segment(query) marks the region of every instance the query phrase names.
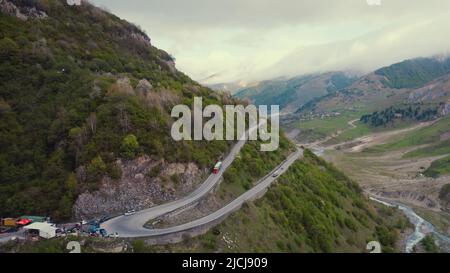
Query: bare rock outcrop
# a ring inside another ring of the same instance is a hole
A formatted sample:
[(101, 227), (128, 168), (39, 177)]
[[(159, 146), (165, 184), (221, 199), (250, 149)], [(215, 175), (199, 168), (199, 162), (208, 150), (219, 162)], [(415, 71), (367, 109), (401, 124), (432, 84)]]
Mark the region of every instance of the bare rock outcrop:
[(147, 36), (137, 32), (132, 32), (130, 35), (131, 38), (138, 42), (147, 46), (151, 46), (151, 39)]
[(40, 19), (46, 18), (49, 16), (43, 11), (39, 10), (35, 7), (29, 7), (25, 6), (23, 7), (19, 7), (7, 0), (0, 0), (0, 11), (11, 16), (14, 16), (20, 19), (25, 21), (29, 19), (29, 18), (33, 18)]
[(99, 216), (120, 214), (130, 209), (140, 210), (173, 200), (194, 190), (204, 173), (193, 163), (181, 164), (183, 163), (168, 163), (163, 160), (159, 160), (147, 156), (143, 156), (131, 161), (123, 162), (119, 160), (118, 163), (122, 171), (122, 177), (118, 180), (114, 180), (108, 177), (104, 177), (101, 182), (100, 189), (94, 192), (85, 192), (79, 195), (74, 206), (74, 214), (76, 219), (88, 219)]
[(443, 106), (441, 111), (441, 115), (444, 116), (450, 115), (450, 100), (448, 100), (444, 106)]
[(153, 87), (149, 81), (145, 79), (143, 79), (139, 81), (136, 87), (136, 93), (139, 95), (146, 97), (149, 92), (153, 89)]
[(122, 77), (124, 78), (119, 78), (111, 87), (109, 91), (109, 94), (117, 93), (129, 95), (134, 95), (135, 93), (133, 88), (131, 85), (130, 79), (127, 77)]

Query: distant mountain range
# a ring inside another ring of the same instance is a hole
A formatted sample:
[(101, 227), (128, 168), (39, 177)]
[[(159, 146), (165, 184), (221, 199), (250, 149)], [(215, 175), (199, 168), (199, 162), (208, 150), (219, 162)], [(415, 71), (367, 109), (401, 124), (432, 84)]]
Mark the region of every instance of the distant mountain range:
[(251, 87), (244, 88), (236, 92), (234, 96), (241, 99), (248, 99), (257, 105), (261, 105), (278, 104), (283, 111), (288, 112), (292, 112), (311, 100), (328, 95), (346, 87), (353, 83), (357, 78), (346, 73), (342, 72), (331, 72), (322, 74), (314, 74), (296, 77), (289, 79), (279, 79), (264, 81), (257, 84)]
[(296, 113), (307, 112), (314, 112), (318, 113), (331, 110), (341, 111), (353, 109), (357, 109), (363, 111), (374, 111), (386, 108), (399, 103), (415, 103), (419, 102), (428, 103), (443, 103), (447, 105), (450, 97), (450, 93), (448, 89), (450, 73), (450, 58), (441, 59), (435, 58), (417, 58), (419, 59), (408, 60), (382, 68), (364, 76), (359, 79), (351, 85), (330, 95), (322, 97), (298, 109)]
[(401, 102), (415, 103), (419, 102), (444, 103), (443, 111), (448, 111), (450, 69), (450, 57), (432, 57), (430, 58), (420, 58), (408, 60), (381, 68), (373, 72), (359, 77), (343, 72), (332, 72), (300, 76), (289, 79), (280, 79), (263, 81), (254, 86), (241, 89), (236, 92), (234, 96), (241, 99), (247, 99), (257, 105), (268, 104), (278, 104), (283, 112), (300, 114), (309, 113), (319, 113), (350, 110), (368, 112), (386, 108)]

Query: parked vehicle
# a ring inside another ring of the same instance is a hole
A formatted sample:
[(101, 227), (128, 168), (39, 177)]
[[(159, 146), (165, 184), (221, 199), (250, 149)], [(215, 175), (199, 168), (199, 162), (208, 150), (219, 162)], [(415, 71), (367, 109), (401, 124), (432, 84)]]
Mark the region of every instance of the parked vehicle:
[(29, 219), (20, 219), (15, 223), (19, 226), (25, 226), (31, 224), (33, 221)]
[(71, 230), (73, 231), (69, 231), (65, 234), (67, 234), (67, 236), (72, 236), (76, 237), (79, 236), (79, 232), (78, 234), (77, 230)]
[(107, 237), (107, 235), (108, 235), (106, 230), (104, 229), (100, 229), (99, 232), (102, 237)]
[(20, 219), (26, 219), (30, 220), (34, 223), (39, 222), (41, 223), (46, 222), (51, 222), (49, 217), (37, 216), (21, 216)]
[(4, 227), (0, 229), (0, 234), (3, 233), (14, 233), (19, 231), (19, 228), (15, 227)]
[(128, 216), (133, 215), (137, 212), (133, 209), (134, 210), (130, 210), (124, 213), (124, 216)]
[(90, 233), (97, 233), (99, 231), (99, 227), (94, 225), (90, 225), (88, 231)]
[(114, 233), (112, 233), (107, 236), (110, 238), (118, 238), (119, 236), (120, 235), (116, 232)]
[(2, 218), (1, 224), (2, 226), (9, 227), (16, 227), (17, 225), (17, 219), (11, 218), (4, 218), (3, 220)]

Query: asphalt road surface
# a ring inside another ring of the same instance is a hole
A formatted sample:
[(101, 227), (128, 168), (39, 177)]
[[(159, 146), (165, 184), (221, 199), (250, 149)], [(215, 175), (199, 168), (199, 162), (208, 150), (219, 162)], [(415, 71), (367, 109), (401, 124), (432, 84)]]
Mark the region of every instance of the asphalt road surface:
[[(222, 162), (222, 167), (218, 174), (212, 174), (194, 191), (188, 195), (180, 199), (174, 201), (137, 212), (134, 215), (128, 216), (123, 215), (109, 220), (101, 224), (101, 228), (107, 229), (108, 233), (117, 232), (123, 237), (133, 237), (141, 231), (146, 231), (147, 229), (143, 228), (145, 223), (150, 220), (187, 206), (194, 203), (203, 197), (215, 187), (224, 173), (234, 160), (246, 142), (247, 138), (246, 137), (240, 139), (233, 147), (230, 152)], [(256, 126), (247, 130), (246, 135), (259, 128), (258, 127)], [(262, 126), (267, 122), (266, 120), (261, 120), (258, 126)]]
[(14, 238), (20, 239), (23, 240), (25, 239), (25, 233), (23, 229), (21, 229), (17, 232), (8, 234), (1, 234), (0, 237), (0, 244), (5, 243), (9, 241)]
[[(102, 224), (102, 228), (104, 228), (110, 233), (118, 232), (120, 237), (125, 237), (129, 238), (136, 237), (143, 237), (160, 236), (185, 231), (210, 223), (219, 219), (240, 208), (242, 204), (257, 197), (263, 192), (299, 158), (303, 155), (303, 150), (298, 150), (290, 156), (280, 165), (269, 174), (258, 182), (258, 184), (251, 189), (240, 196), (224, 207), (204, 217), (185, 224), (163, 229), (150, 229), (144, 228), (144, 224), (149, 220), (192, 203), (200, 198), (212, 188), (226, 169), (232, 162), (244, 143), (238, 143), (229, 155), (224, 163), (224, 167), (218, 175), (211, 175), (201, 187), (191, 194), (183, 199), (142, 211), (130, 216), (121, 216), (110, 220)], [(277, 176), (273, 177), (274, 172), (277, 172)]]

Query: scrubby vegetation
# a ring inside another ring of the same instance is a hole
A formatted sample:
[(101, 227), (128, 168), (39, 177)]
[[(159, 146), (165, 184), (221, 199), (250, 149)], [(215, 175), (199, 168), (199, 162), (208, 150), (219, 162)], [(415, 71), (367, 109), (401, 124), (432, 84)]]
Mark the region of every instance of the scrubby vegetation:
[[(299, 137), (298, 135), (297, 138), (302, 141), (312, 141), (325, 138), (328, 136), (335, 135), (339, 132), (343, 132), (348, 136), (347, 134), (351, 134), (355, 132), (349, 124), (350, 121), (357, 119), (361, 116), (362, 112), (342, 111), (339, 115), (335, 116), (325, 117), (321, 118), (319, 114), (318, 117), (309, 120), (301, 121), (297, 121), (294, 127), (300, 129)], [(358, 126), (358, 130), (362, 128), (362, 126)], [(366, 131), (370, 131), (368, 127)]]
[(439, 194), (439, 198), (445, 202), (450, 203), (450, 184), (447, 184), (443, 186)]
[(94, 253), (117, 252), (129, 252), (133, 249), (136, 253), (140, 252), (139, 244), (139, 240), (136, 240), (137, 243), (131, 244), (125, 241), (117, 239), (109, 239), (93, 237), (85, 237), (81, 238), (76, 236), (70, 236), (66, 237), (60, 237), (47, 240), (29, 241), (11, 241), (0, 245), (0, 253), (70, 253), (74, 248), (68, 248), (68, 244), (75, 241), (80, 243), (80, 253)]
[[(439, 150), (423, 148), (420, 149), (417, 156), (423, 156), (427, 155), (427, 152), (431, 152), (431, 155), (446, 154), (448, 147), (444, 144), (449, 142), (447, 141), (441, 141), (441, 136), (447, 133), (450, 129), (449, 116), (441, 119), (435, 123), (429, 126), (411, 131), (398, 137), (387, 143), (372, 147), (366, 150), (368, 152), (381, 152), (409, 147), (412, 147), (420, 145), (429, 144), (433, 147), (442, 146)], [(409, 154), (404, 155), (406, 156), (413, 156), (415, 151), (413, 151)]]
[(270, 152), (261, 152), (260, 149), (261, 142), (248, 142), (243, 148), (231, 165), (224, 174), (224, 183), (219, 192), (219, 195), (224, 195), (230, 193), (234, 195), (239, 194), (251, 188), (254, 182), (258, 180), (270, 172), (295, 150), (294, 146), (282, 133), (280, 136), (280, 147), (276, 151)]
[(421, 245), (427, 253), (439, 253), (440, 251), (439, 247), (436, 245), (432, 235), (427, 235), (423, 240), (422, 238)]
[(358, 185), (351, 181), (343, 174), (337, 170), (333, 166), (318, 158), (309, 151), (305, 151), (305, 158), (296, 162), (290, 168), (266, 194), (262, 199), (245, 204), (239, 211), (234, 213), (221, 224), (202, 236), (190, 238), (179, 244), (168, 246), (147, 246), (146, 252), (157, 251), (222, 252), (364, 252), (367, 242), (377, 240), (381, 242), (384, 252), (390, 252), (395, 251), (399, 231), (408, 226), (408, 221), (395, 208), (373, 207), (362, 194)]
[(448, 156), (441, 159), (434, 161), (431, 165), (424, 173), (425, 176), (433, 177), (435, 178), (444, 175), (450, 174), (450, 156)]
[(48, 215), (58, 219), (70, 218), (72, 204), (79, 193), (88, 190), (95, 190), (101, 177), (107, 175), (113, 178), (120, 178), (120, 171), (115, 164), (117, 158), (130, 159), (145, 153), (156, 157), (163, 157), (169, 162), (196, 162), (202, 169), (221, 156), (228, 148), (230, 143), (224, 141), (204, 142), (174, 142), (170, 136), (170, 110), (174, 104), (182, 103), (192, 105), (193, 96), (202, 96), (205, 104), (221, 104), (232, 101), (224, 95), (216, 94), (192, 81), (185, 75), (174, 69), (172, 59), (169, 54), (152, 46), (146, 34), (137, 27), (110, 14), (87, 4), (69, 7), (64, 1), (50, 0), (31, 0), (27, 1), (14, 1), (18, 7), (31, 6), (49, 15), (44, 19), (29, 19), (24, 21), (12, 16), (0, 13), (0, 215), (15, 216), (26, 214)]
[(432, 156), (436, 156), (441, 155), (450, 154), (450, 139), (443, 141), (438, 141), (435, 143), (425, 147), (414, 150), (405, 154), (405, 157), (411, 157)]

